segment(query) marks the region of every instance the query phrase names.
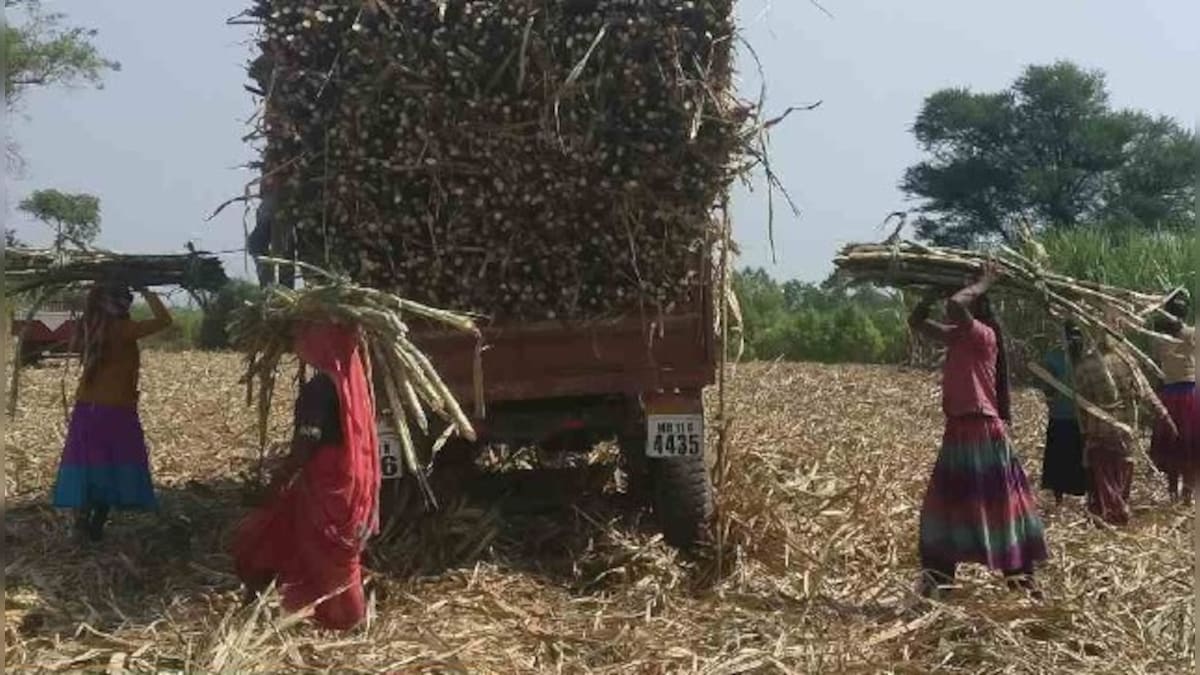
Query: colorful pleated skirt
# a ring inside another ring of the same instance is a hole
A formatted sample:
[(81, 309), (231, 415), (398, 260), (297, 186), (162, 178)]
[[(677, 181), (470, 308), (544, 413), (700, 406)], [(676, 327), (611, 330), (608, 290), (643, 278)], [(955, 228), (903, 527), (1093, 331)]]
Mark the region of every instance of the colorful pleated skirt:
[(53, 494), (53, 505), (62, 508), (80, 508), (100, 506), (126, 510), (153, 510), (158, 507), (152, 484), (145, 437), (136, 409), (80, 402), (76, 404), (71, 416), (65, 445)]
[(1131, 517), (1130, 500), (1134, 466), (1131, 457), (1133, 446), (1129, 441), (1113, 434), (1106, 434), (1089, 440), (1087, 450), (1089, 460), (1090, 486), (1088, 497), (1088, 511), (1111, 525), (1126, 525)]
[(1179, 432), (1175, 437), (1164, 422), (1158, 422), (1153, 435), (1150, 454), (1153, 462), (1159, 470), (1169, 475), (1194, 476), (1200, 467), (1200, 403), (1194, 383), (1179, 383), (1165, 386), (1160, 391), (1160, 398), (1171, 416)]
[(1048, 556), (1042, 523), (1025, 473), (1014, 452), (1003, 421), (988, 416), (948, 419), (942, 445), (924, 500), (920, 520), (920, 551), (923, 559), (954, 563), (978, 563), (999, 571), (1030, 569)]

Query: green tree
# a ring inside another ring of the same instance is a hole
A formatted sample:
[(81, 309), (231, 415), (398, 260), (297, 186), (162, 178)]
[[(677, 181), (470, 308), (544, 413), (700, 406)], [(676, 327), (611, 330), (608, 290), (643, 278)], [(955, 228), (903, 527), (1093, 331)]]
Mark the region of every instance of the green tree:
[(857, 305), (845, 304), (833, 313), (831, 337), (833, 341), (833, 352), (839, 360), (861, 363), (876, 363), (884, 356), (886, 347), (883, 336), (868, 313)]
[[(5, 10), (20, 9), (23, 16), (18, 22), (7, 16), (3, 26), (4, 90), (6, 107), (10, 112), (20, 105), (24, 94), (32, 88), (52, 86), (75, 86), (84, 85), (101, 86), (103, 77), (107, 72), (119, 70), (119, 63), (103, 58), (92, 42), (97, 33), (94, 29), (67, 25), (65, 15), (59, 12), (45, 11), (40, 0), (4, 0)], [(16, 145), (10, 140), (6, 148), (9, 171), (21, 167), (21, 159)]]
[(783, 284), (782, 291), (784, 296), (786, 309), (792, 313), (806, 308), (823, 310), (828, 308), (830, 304), (836, 302), (833, 294), (814, 284), (797, 280), (789, 280)]
[(1105, 219), (1122, 220), (1138, 226), (1181, 225), (1192, 220), (1194, 181), (1198, 160), (1193, 134), (1169, 118), (1150, 116), (1143, 112), (1112, 110), (1103, 74), (1066, 62), (1029, 67), (1005, 92), (978, 93), (965, 88), (944, 89), (927, 97), (912, 130), (928, 158), (907, 169), (900, 186), (909, 195), (921, 200), (918, 234), (937, 243), (965, 246), (990, 238), (1010, 238), (1013, 220), (1024, 219), (1041, 228), (1070, 227)]
[(7, 21), (4, 26), (5, 84), (6, 105), (11, 108), (19, 102), (23, 93), (32, 87), (57, 85), (72, 86), (87, 84), (99, 87), (106, 72), (120, 69), (119, 63), (103, 58), (92, 42), (97, 30), (65, 25), (66, 16), (62, 13), (45, 11), (39, 0), (5, 0), (5, 9), (23, 8), (24, 20), (16, 23)]
[(255, 298), (262, 292), (258, 286), (247, 281), (235, 279), (226, 284), (219, 292), (214, 300), (205, 309), (199, 332), (199, 347), (208, 350), (224, 350), (230, 347), (230, 337), (228, 333), (228, 325), (234, 311)]
[(733, 285), (742, 310), (743, 330), (747, 345), (745, 357), (756, 358), (762, 356), (755, 352), (754, 344), (757, 337), (763, 334), (768, 328), (777, 323), (785, 308), (784, 294), (779, 286), (763, 268), (748, 268), (734, 273)]
[(748, 268), (735, 273), (734, 283), (742, 305), (747, 359), (782, 359), (833, 363), (848, 362), (899, 362), (905, 357), (908, 335), (905, 310), (895, 294), (866, 286), (850, 285), (832, 278), (820, 284), (791, 280), (779, 285), (765, 270)]
[(74, 194), (65, 193), (52, 189), (35, 191), (19, 203), (18, 209), (47, 224), (54, 232), (54, 249), (61, 249), (70, 244), (83, 248), (89, 246), (100, 233), (100, 202), (96, 196), (84, 193)]
[(1125, 113), (1127, 128), (1133, 136), (1127, 147), (1124, 161), (1106, 187), (1103, 195), (1106, 219), (1117, 223), (1184, 225), (1192, 222), (1190, 216), (1194, 207), (1194, 177), (1199, 168), (1194, 135), (1167, 117), (1151, 117), (1134, 113)]

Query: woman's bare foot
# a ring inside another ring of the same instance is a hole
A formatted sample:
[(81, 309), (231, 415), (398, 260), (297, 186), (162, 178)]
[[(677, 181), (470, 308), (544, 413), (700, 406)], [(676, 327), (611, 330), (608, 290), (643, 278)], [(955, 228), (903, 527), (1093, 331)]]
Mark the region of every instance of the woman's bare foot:
[(1007, 585), (1010, 591), (1023, 591), (1033, 599), (1039, 601), (1044, 600), (1044, 595), (1032, 574), (1024, 573), (1015, 574), (1013, 573), (1005, 574)]

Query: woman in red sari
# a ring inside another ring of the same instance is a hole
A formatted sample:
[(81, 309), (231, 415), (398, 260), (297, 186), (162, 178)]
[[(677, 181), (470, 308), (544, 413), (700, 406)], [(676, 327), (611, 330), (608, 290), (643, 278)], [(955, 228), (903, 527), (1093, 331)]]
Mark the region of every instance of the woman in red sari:
[(368, 379), (360, 348), (360, 333), (356, 328), (331, 324), (308, 324), (297, 331), (294, 348), (298, 358), (318, 372), (302, 386), (296, 405), (292, 451), (273, 485), (273, 500), (247, 517), (236, 534), (233, 550), (237, 572), (251, 594), (259, 593), (275, 580), (282, 593), (284, 608), (293, 612), (315, 604), (314, 619), (323, 627), (345, 631), (359, 625), (365, 614), (360, 557), (369, 537), (377, 531), (380, 476), (375, 419)]

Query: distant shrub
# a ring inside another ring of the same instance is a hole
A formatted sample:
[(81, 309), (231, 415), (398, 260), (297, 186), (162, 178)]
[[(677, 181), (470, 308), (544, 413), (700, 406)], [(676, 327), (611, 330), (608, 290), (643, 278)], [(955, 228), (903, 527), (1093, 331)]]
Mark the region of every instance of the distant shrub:
[[(172, 325), (163, 331), (143, 340), (141, 344), (155, 349), (169, 351), (184, 351), (195, 347), (200, 324), (202, 319), (202, 313), (199, 309), (175, 307), (170, 309), (173, 320)], [(148, 307), (140, 303), (133, 307), (131, 314), (132, 318), (142, 320), (150, 318), (151, 314)]]
[(779, 359), (833, 363), (858, 362), (867, 363), (900, 362), (906, 354), (908, 337), (903, 306), (896, 295), (869, 288), (852, 289), (833, 284), (815, 285), (793, 280), (779, 285), (762, 270), (747, 269), (736, 274), (734, 282), (742, 308), (747, 346), (745, 357), (749, 359)]
[(228, 333), (228, 325), (234, 310), (255, 299), (261, 292), (260, 286), (243, 280), (232, 280), (219, 292), (204, 314), (199, 330), (197, 346), (205, 350), (223, 350), (231, 348), (230, 337)]

